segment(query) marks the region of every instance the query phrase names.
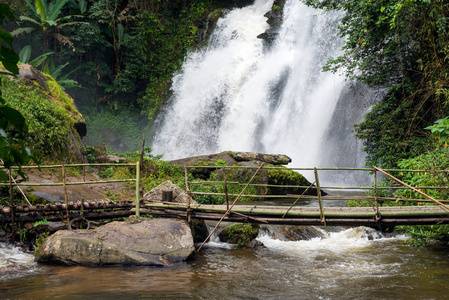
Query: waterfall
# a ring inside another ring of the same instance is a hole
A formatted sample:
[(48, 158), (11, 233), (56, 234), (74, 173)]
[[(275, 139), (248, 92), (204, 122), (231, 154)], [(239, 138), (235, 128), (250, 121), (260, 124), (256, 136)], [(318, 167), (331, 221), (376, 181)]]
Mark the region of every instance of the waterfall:
[[(337, 56), (341, 47), (341, 39), (337, 37), (338, 14), (322, 12), (306, 6), (298, 0), (288, 0), (284, 6), (282, 23), (272, 44), (268, 46), (265, 41), (256, 37), (270, 28), (264, 15), (272, 8), (273, 0), (256, 0), (253, 5), (232, 10), (219, 20), (207, 47), (201, 50), (189, 53), (180, 72), (174, 76), (171, 99), (156, 121), (156, 131), (152, 146), (156, 154), (164, 154), (164, 159), (174, 159), (191, 156), (215, 153), (228, 150), (286, 154), (292, 158), (291, 167), (335, 166), (340, 164), (325, 157), (333, 154), (323, 150), (323, 146), (328, 150), (334, 147), (325, 140), (336, 135), (330, 123), (332, 119), (340, 119), (336, 104), (344, 100), (342, 90), (348, 90), (342, 75), (321, 71), (328, 58)], [(352, 128), (340, 127), (344, 136), (349, 137), (348, 144), (338, 145), (350, 151), (338, 151), (341, 155), (355, 157), (353, 151), (360, 152), (360, 147), (354, 147)], [(363, 109), (357, 108), (356, 119), (363, 115)], [(363, 166), (364, 159), (358, 154), (360, 158), (357, 164)], [(346, 123), (361, 121), (350, 119)], [(349, 166), (354, 166), (350, 160)], [(344, 109), (351, 110), (351, 106)]]

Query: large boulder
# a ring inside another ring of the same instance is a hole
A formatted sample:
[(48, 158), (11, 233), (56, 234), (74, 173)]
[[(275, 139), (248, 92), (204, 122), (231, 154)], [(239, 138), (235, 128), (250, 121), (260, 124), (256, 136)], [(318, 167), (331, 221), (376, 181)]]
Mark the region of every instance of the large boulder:
[(188, 225), (183, 220), (165, 219), (141, 219), (125, 222), (113, 222), (89, 231), (83, 230), (70, 231), (66, 230), (59, 231), (49, 237), (37, 250), (35, 260), (39, 262), (69, 265), (85, 265), (89, 266), (112, 265), (130, 265), (163, 266), (171, 265), (175, 262), (185, 260), (195, 252), (192, 234)]
[[(245, 152), (225, 151), (220, 153), (186, 158), (170, 161), (171, 164), (176, 164), (182, 166), (189, 166), (188, 170), (194, 177), (204, 179), (211, 179), (217, 181), (222, 181), (225, 173), (228, 182), (232, 181), (242, 183), (247, 183), (253, 175), (257, 167), (264, 163), (266, 167), (277, 167), (263, 169), (258, 173), (253, 183), (259, 184), (256, 193), (262, 195), (272, 195), (301, 194), (306, 190), (304, 189), (312, 184), (301, 174), (284, 166), (291, 162), (291, 158), (282, 154), (269, 154), (249, 152)], [(241, 190), (240, 186), (230, 185), (227, 192), (238, 194)], [(306, 192), (307, 195), (318, 195), (315, 187)], [(241, 168), (230, 168), (225, 171), (222, 170), (223, 166), (243, 167)], [(321, 192), (324, 196), (324, 191)]]
[[(251, 162), (259, 164), (263, 162), (268, 164), (279, 165), (286, 165), (291, 162), (291, 158), (285, 155), (281, 154), (269, 154), (249, 152), (240, 152), (226, 151), (220, 153), (214, 154), (191, 157), (170, 161), (170, 163), (175, 164), (182, 166), (188, 165), (189, 166), (219, 166), (225, 164), (229, 166), (234, 165), (238, 163), (245, 162), (251, 161)], [(208, 172), (212, 171), (210, 168)]]

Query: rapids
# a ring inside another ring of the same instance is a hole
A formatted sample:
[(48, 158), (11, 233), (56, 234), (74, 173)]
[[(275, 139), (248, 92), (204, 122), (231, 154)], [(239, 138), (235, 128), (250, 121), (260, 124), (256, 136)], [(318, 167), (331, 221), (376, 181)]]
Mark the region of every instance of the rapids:
[(283, 241), (275, 239), (265, 232), (257, 238), (267, 246), (258, 250), (238, 249), (215, 240), (207, 245), (193, 260), (167, 268), (135, 267), (107, 267), (99, 268), (51, 266), (33, 264), (33, 254), (23, 253), (16, 248), (0, 245), (0, 292), (3, 299), (47, 299), (52, 298), (69, 299), (275, 299), (443, 299), (447, 297), (447, 283), (449, 279), (449, 252), (442, 248), (419, 248), (403, 245), (405, 237), (401, 235), (383, 235), (369, 228), (335, 228), (327, 235), (322, 228), (315, 228), (322, 236), (300, 241)]

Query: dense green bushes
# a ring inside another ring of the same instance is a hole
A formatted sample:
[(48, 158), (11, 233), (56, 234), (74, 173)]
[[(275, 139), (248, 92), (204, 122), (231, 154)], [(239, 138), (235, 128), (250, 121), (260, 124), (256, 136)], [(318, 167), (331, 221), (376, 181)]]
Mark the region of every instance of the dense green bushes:
[(24, 140), (29, 148), (33, 150), (38, 150), (43, 154), (49, 156), (58, 157), (66, 154), (70, 142), (69, 137), (70, 124), (68, 111), (63, 107), (52, 102), (41, 92), (39, 88), (30, 88), (20, 81), (6, 77), (3, 80), (3, 96), (8, 104), (20, 111), (27, 121), (29, 130)]

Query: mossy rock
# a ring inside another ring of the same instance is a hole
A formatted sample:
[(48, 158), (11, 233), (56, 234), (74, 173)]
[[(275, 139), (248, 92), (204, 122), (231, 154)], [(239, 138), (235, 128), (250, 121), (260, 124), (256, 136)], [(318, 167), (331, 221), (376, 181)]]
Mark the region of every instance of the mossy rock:
[(259, 225), (257, 224), (240, 223), (236, 223), (225, 228), (219, 232), (218, 236), (221, 242), (226, 242), (232, 244), (236, 244), (238, 248), (249, 248), (253, 240), (258, 237), (259, 231)]
[(191, 219), (190, 226), (192, 234), (194, 241), (194, 243), (200, 243), (204, 241), (208, 237), (209, 233), (209, 232), (206, 225), (204, 220), (195, 219)]

